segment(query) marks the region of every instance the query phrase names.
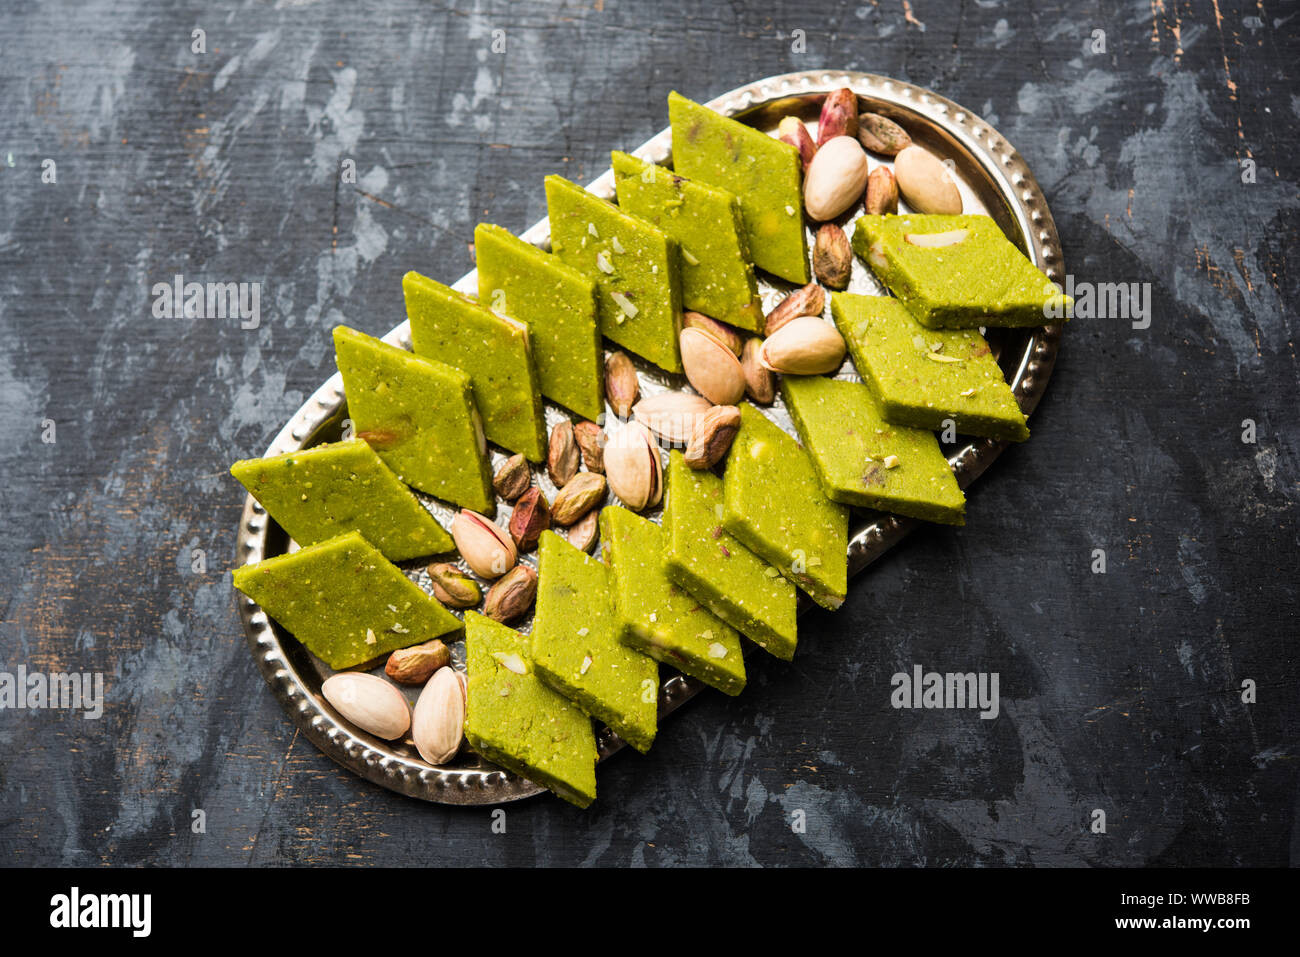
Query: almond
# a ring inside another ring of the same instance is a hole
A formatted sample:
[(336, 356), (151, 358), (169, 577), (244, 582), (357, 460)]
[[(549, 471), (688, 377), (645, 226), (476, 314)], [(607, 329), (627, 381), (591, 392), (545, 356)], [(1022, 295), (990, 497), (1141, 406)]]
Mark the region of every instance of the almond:
[(405, 734), (411, 724), (411, 712), (405, 699), (394, 685), (375, 675), (358, 672), (343, 672), (327, 678), (321, 685), (321, 694), (345, 719), (368, 733), (385, 740), (394, 740)]
[(963, 207), (961, 195), (946, 166), (932, 154), (917, 146), (908, 146), (895, 157), (894, 174), (902, 196), (916, 212), (924, 214), (961, 214)]
[(517, 563), (517, 549), (510, 536), (496, 524), (479, 513), (464, 508), (452, 521), (451, 533), (462, 558), (476, 574), (483, 578), (494, 579), (503, 575)]
[(804, 186), (804, 208), (810, 219), (820, 222), (834, 219), (854, 205), (863, 194), (868, 176), (868, 161), (865, 153), (856, 139), (849, 136), (836, 136), (820, 146), (807, 171)]
[(688, 380), (694, 388), (713, 404), (731, 404), (740, 400), (744, 393), (744, 377), (739, 360), (731, 349), (709, 333), (696, 328), (687, 328), (680, 333), (680, 344), (683, 367)]
[(793, 292), (780, 302), (767, 316), (765, 321), (764, 336), (771, 336), (785, 324), (791, 320), (801, 316), (821, 316), (825, 306), (825, 293), (821, 286), (813, 282)]
[(451, 760), (460, 749), (464, 729), (466, 698), (463, 678), (454, 668), (445, 667), (438, 670), (428, 682), (416, 702), (411, 726), (412, 738), (417, 750), (423, 759), (433, 765), (441, 765)]
[(731, 405), (717, 405), (699, 419), (684, 455), (685, 462), (692, 469), (710, 469), (725, 457), (740, 426), (741, 421), (739, 409)]
[(662, 496), (662, 462), (659, 448), (649, 430), (639, 422), (629, 422), (612, 434), (606, 448), (606, 473), (610, 488), (629, 509), (636, 511), (658, 504)]
[(962, 228), (933, 233), (908, 233), (904, 235), (904, 241), (914, 246), (926, 248), (943, 248), (959, 244), (967, 238), (969, 230)]
[(802, 375), (822, 374), (836, 370), (842, 364), (846, 350), (845, 342), (834, 326), (820, 318), (802, 317), (789, 322), (775, 334), (765, 340), (759, 354), (759, 359), (765, 367), (775, 372)]
[[(704, 397), (682, 392), (665, 392), (642, 400), (632, 409), (636, 420), (661, 439), (671, 445), (683, 446), (688, 441), (697, 417), (707, 411), (712, 404)], [(606, 470), (608, 474), (608, 459), (609, 447), (607, 443), (606, 454)]]

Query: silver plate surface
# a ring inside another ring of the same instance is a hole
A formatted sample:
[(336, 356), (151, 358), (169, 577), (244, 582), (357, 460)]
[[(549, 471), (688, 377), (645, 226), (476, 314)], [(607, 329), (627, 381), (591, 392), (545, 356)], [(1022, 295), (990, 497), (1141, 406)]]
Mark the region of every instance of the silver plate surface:
[[(1051, 280), (1061, 284), (1065, 269), (1056, 229), (1042, 192), (1024, 160), (998, 132), (972, 112), (925, 89), (890, 78), (858, 72), (807, 71), (772, 77), (729, 91), (706, 105), (772, 134), (782, 116), (797, 115), (814, 131), (822, 100), (831, 90), (849, 86), (859, 97), (864, 109), (891, 117), (903, 125), (915, 141), (951, 163), (968, 212), (986, 212)], [(256, 603), (236, 592), (237, 605), (251, 651), (274, 695), (304, 735), (333, 760), (368, 780), (411, 797), (446, 804), (496, 804), (533, 796), (544, 789), (494, 766), (465, 749), (448, 765), (432, 766), (419, 757), (411, 741), (385, 742), (350, 726), (322, 697), (319, 685), (333, 672), (274, 623)], [(989, 330), (989, 341), (1025, 414), (1034, 411), (1051, 376), (1061, 333), (1060, 325), (1024, 330)], [(336, 373), (307, 400), (266, 450), (267, 457), (338, 439), (347, 427), (342, 378)], [(912, 519), (854, 509), (850, 524), (849, 574), (855, 576), (920, 524)], [(256, 562), (296, 547), (250, 495), (246, 501), (238, 528), (236, 564)], [(945, 448), (960, 485), (967, 489), (1005, 449), (1006, 442), (959, 437), (959, 444)], [(664, 668), (659, 705), (661, 720), (705, 688), (704, 684)], [(643, 395), (686, 387), (685, 377), (669, 375), (636, 359)], [(661, 164), (671, 163), (671, 135), (667, 128), (631, 153)], [(866, 294), (887, 293), (862, 262), (855, 261), (849, 290)], [(766, 312), (795, 286), (759, 273)], [(598, 743), (601, 761), (620, 750), (624, 742), (600, 725)], [(522, 234), (527, 241), (549, 249), (549, 224), (544, 219)], [(597, 196), (614, 199), (612, 169), (586, 187)], [(387, 342), (410, 349), (409, 325), (403, 322), (383, 337)], [(439, 501), (423, 498), (430, 509), (446, 526), (456, 510)], [(414, 581), (429, 590), (423, 562), (402, 566)], [(768, 415), (793, 434), (793, 426), (779, 399)], [(534, 480), (552, 499), (556, 491), (543, 469), (534, 469)], [(547, 428), (569, 414), (553, 403), (546, 403)], [(476, 272), (471, 271), (452, 285), (475, 295)], [(862, 205), (837, 220), (849, 234)], [(453, 661), (463, 669), (463, 645), (453, 645)], [(509, 506), (499, 501), (497, 521), (508, 521)], [(847, 359), (839, 377), (856, 378)], [(507, 456), (492, 447), (493, 468)], [(871, 153), (871, 168), (890, 162)], [(413, 704), (416, 689), (403, 689)], [(528, 632), (532, 619), (516, 627)]]

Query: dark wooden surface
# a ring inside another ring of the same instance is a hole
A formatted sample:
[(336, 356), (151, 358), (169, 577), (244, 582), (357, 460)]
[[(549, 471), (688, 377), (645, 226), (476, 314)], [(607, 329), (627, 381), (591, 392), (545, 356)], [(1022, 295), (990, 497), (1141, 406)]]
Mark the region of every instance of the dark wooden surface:
[[(104, 671), (107, 711), (98, 722), (60, 711), (0, 711), (0, 860), (18, 864), (1040, 864), (1287, 864), (1300, 856), (1296, 816), (1298, 401), (1295, 331), (1300, 30), (1295, 2), (945, 3), (578, 3), (281, 2), (216, 6), (132, 1), (7, 5), (0, 15), (0, 465), (3, 669)], [(450, 280), (471, 266), (468, 243), (480, 218), (520, 229), (544, 215), (542, 175), (557, 171), (582, 182), (664, 125), (669, 89), (703, 100), (760, 76), (820, 67), (872, 70), (933, 88), (994, 122), (1031, 163), (1051, 203), (1076, 281), (1151, 283), (1150, 329), (1111, 318), (1074, 321), (1028, 445), (1009, 450), (973, 491), (966, 528), (923, 530), (860, 578), (841, 612), (808, 617), (795, 663), (757, 660), (742, 698), (705, 694), (667, 723), (650, 755), (622, 754), (600, 769), (600, 801), (585, 814), (547, 797), (508, 807), (506, 834), (491, 833), (489, 812), (426, 805), (396, 796), (340, 770), (296, 733), (255, 670), (234, 613), (229, 573), (241, 493), (225, 471), (231, 459), (256, 454), (333, 368), (327, 329), (341, 320), (378, 334), (402, 319), (400, 275), (411, 267)], [(1001, 673), (1002, 715), (890, 709), (890, 675), (912, 667)], [(149, 287), (178, 273), (189, 279), (264, 283), (261, 327), (246, 331), (234, 320), (155, 320)], [(342, 160), (354, 159), (360, 182), (340, 184)], [(1105, 810), (1107, 834), (1089, 832), (1092, 809)], [(1258, 683), (1258, 704), (1240, 701), (1242, 680)], [(1094, 548), (1106, 549), (1107, 574), (1091, 573)], [(206, 30), (207, 53), (190, 52), (193, 29)], [(42, 160), (56, 160), (57, 183), (41, 183)], [(1257, 443), (1242, 443), (1242, 420), (1257, 422)], [(193, 810), (206, 812), (206, 834), (191, 832)], [(55, 420), (56, 442), (41, 442), (43, 419)], [(206, 572), (191, 571), (194, 548), (207, 553)]]

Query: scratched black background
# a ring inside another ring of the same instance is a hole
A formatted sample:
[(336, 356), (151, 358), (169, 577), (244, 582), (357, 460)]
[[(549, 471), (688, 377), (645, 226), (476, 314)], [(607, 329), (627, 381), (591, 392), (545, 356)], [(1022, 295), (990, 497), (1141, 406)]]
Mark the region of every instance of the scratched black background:
[[(99, 722), (60, 712), (0, 712), (0, 861), (19, 864), (565, 863), (632, 864), (1285, 864), (1300, 858), (1296, 824), (1298, 401), (1295, 331), (1300, 32), (1297, 3), (1070, 2), (624, 3), (259, 2), (230, 5), (99, 1), (7, 4), (0, 14), (0, 425), (3, 670), (104, 670), (108, 710)], [(1151, 283), (1151, 328), (1109, 319), (1073, 322), (1028, 444), (1008, 451), (973, 490), (966, 528), (922, 530), (857, 581), (843, 610), (807, 617), (796, 662), (754, 659), (749, 690), (737, 700), (705, 693), (667, 723), (651, 755), (622, 754), (599, 770), (600, 800), (585, 814), (548, 797), (509, 806), (507, 834), (491, 834), (487, 809), (442, 808), (399, 797), (341, 770), (297, 734), (256, 671), (236, 619), (228, 575), (242, 495), (225, 471), (232, 459), (256, 454), (334, 367), (327, 329), (342, 321), (379, 334), (403, 319), (399, 276), (412, 267), (449, 281), (471, 267), (468, 243), (480, 218), (519, 230), (545, 215), (542, 176), (555, 171), (581, 182), (664, 126), (669, 88), (704, 101), (764, 75), (814, 68), (864, 69), (928, 86), (992, 121), (1029, 160), (1054, 210), (1069, 269), (1079, 281)], [(264, 282), (261, 328), (243, 331), (235, 320), (154, 320), (149, 288), (179, 272), (192, 280)], [(889, 677), (912, 667), (1001, 673), (1002, 715), (890, 709)], [(1107, 834), (1088, 831), (1092, 809), (1106, 811)], [(345, 158), (356, 161), (358, 184), (339, 183)], [(1258, 683), (1258, 704), (1241, 703), (1242, 680)], [(1106, 550), (1107, 574), (1091, 574), (1093, 548)], [(190, 832), (193, 809), (206, 811), (207, 833)], [(41, 183), (42, 160), (56, 161), (57, 183)], [(191, 52), (193, 29), (206, 30), (207, 53)], [(209, 556), (206, 573), (191, 572), (193, 548)], [(1257, 422), (1257, 443), (1240, 440), (1246, 418)], [(56, 422), (56, 443), (41, 442), (44, 419)]]

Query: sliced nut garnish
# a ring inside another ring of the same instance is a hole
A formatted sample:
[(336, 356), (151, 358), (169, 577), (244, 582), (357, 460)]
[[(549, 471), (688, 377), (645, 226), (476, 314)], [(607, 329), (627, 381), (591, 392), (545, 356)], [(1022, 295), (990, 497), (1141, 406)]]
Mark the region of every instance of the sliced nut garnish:
[(592, 547), (596, 543), (599, 533), (599, 509), (593, 509), (567, 529), (566, 536), (568, 542), (575, 547), (585, 552), (590, 552)]
[(961, 195), (946, 166), (930, 153), (918, 146), (908, 146), (895, 157), (894, 172), (900, 192), (915, 211), (924, 214), (961, 214), (963, 207)]
[(892, 120), (875, 113), (861, 113), (858, 120), (857, 138), (865, 148), (879, 154), (893, 156), (912, 144), (912, 140), (905, 130)]
[(483, 597), (479, 584), (455, 566), (447, 563), (438, 563), (428, 566), (427, 571), (429, 575), (434, 596), (440, 603), (452, 608), (467, 608), (477, 606)]
[(434, 639), (422, 644), (394, 651), (385, 663), (385, 673), (396, 682), (411, 685), (423, 685), (433, 673), (450, 663), (450, 651), (441, 640)]
[(845, 342), (834, 326), (819, 318), (803, 317), (789, 322), (775, 334), (765, 340), (759, 354), (759, 361), (771, 371), (798, 375), (822, 374), (838, 369), (842, 363), (846, 352)]
[(547, 469), (552, 481), (558, 488), (564, 485), (579, 471), (580, 455), (576, 441), (572, 422), (565, 418), (552, 428), (549, 439), (547, 462)]
[(709, 469), (725, 457), (740, 427), (741, 419), (739, 409), (731, 405), (717, 405), (700, 417), (684, 454), (685, 463), (692, 469)]
[[(642, 400), (632, 409), (636, 420), (660, 438), (671, 445), (683, 445), (688, 441), (697, 417), (707, 411), (711, 404), (708, 399), (701, 396), (680, 392), (665, 392)], [(606, 444), (606, 471), (609, 471), (609, 442)]]
[(478, 576), (488, 579), (495, 579), (505, 574), (517, 561), (516, 546), (507, 532), (481, 514), (464, 508), (452, 521), (451, 533), (462, 558)]
[(405, 734), (411, 724), (411, 712), (405, 699), (394, 685), (375, 675), (359, 672), (343, 672), (329, 677), (321, 685), (322, 695), (343, 717), (363, 730), (385, 740), (394, 740)]
[(746, 343), (743, 351), (741, 363), (746, 383), (746, 395), (754, 402), (761, 405), (771, 405), (775, 399), (776, 385), (776, 378), (774, 373), (762, 365), (758, 358), (762, 345), (762, 339), (750, 338)]
[(697, 328), (687, 328), (680, 333), (680, 346), (682, 362), (687, 379), (698, 392), (714, 404), (731, 404), (740, 400), (744, 393), (744, 375), (737, 355), (726, 345), (709, 333)]
[(493, 478), (493, 487), (495, 492), (508, 502), (512, 502), (525, 492), (531, 483), (531, 471), (525, 456), (521, 454), (516, 454), (507, 459), (498, 469)]
[(832, 220), (855, 204), (863, 194), (868, 175), (868, 160), (857, 139), (849, 136), (836, 136), (820, 146), (809, 167), (804, 181), (804, 209), (809, 218), (819, 222)]
[(914, 246), (926, 248), (942, 248), (959, 244), (965, 240), (969, 234), (969, 230), (963, 228), (934, 233), (910, 233), (904, 234), (904, 241)]
[(857, 137), (859, 125), (857, 96), (849, 88), (840, 88), (833, 91), (824, 98), (819, 120), (817, 145), (819, 149), (832, 139), (840, 136)]
[(450, 761), (460, 749), (465, 721), (466, 700), (464, 680), (454, 668), (445, 667), (438, 670), (428, 682), (416, 702), (411, 728), (413, 741), (421, 757), (431, 764), (440, 765)]
[(853, 254), (848, 238), (842, 229), (837, 225), (829, 223), (821, 226), (817, 234), (812, 257), (814, 272), (820, 282), (833, 289), (842, 290), (847, 287), (851, 273)]
[(605, 364), (605, 384), (606, 396), (616, 415), (621, 419), (627, 419), (639, 396), (639, 382), (635, 367), (629, 357), (621, 351), (616, 351), (609, 356)]
[(574, 433), (576, 442), (580, 449), (583, 462), (591, 472), (603, 473), (603, 450), (605, 438), (605, 434), (602, 428), (594, 422), (586, 421), (580, 421), (574, 425)]
[(890, 215), (897, 214), (899, 193), (895, 177), (889, 168), (882, 166), (872, 170), (868, 178), (865, 199), (866, 213), (870, 215)]
[(606, 497), (607, 485), (605, 477), (601, 474), (593, 472), (581, 472), (561, 489), (555, 500), (553, 508), (553, 519), (557, 525), (568, 526), (577, 521), (598, 505)]
[(542, 491), (535, 487), (529, 489), (515, 504), (509, 520), (509, 532), (519, 550), (526, 552), (534, 549), (542, 532), (551, 527), (552, 515)]
[(484, 607), (484, 614), (497, 621), (507, 623), (522, 617), (531, 607), (536, 596), (537, 584), (537, 573), (530, 565), (518, 564), (496, 582), (488, 591)]
[(793, 292), (780, 302), (767, 316), (765, 321), (764, 336), (771, 336), (790, 320), (802, 316), (821, 316), (825, 306), (825, 290), (814, 281)]
[(816, 152), (817, 147), (803, 122), (795, 116), (785, 116), (778, 125), (778, 137), (781, 141), (793, 146), (799, 151), (803, 168), (806, 172), (808, 166)]
[(698, 329), (711, 335), (726, 346), (733, 354), (739, 357), (743, 346), (743, 337), (736, 329), (699, 312), (685, 311), (683, 315), (683, 329), (692, 328)]
[(612, 435), (606, 447), (606, 473), (610, 488), (629, 509), (638, 511), (658, 503), (662, 495), (662, 464), (659, 448), (649, 430), (639, 422), (628, 422)]

